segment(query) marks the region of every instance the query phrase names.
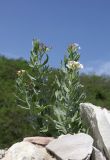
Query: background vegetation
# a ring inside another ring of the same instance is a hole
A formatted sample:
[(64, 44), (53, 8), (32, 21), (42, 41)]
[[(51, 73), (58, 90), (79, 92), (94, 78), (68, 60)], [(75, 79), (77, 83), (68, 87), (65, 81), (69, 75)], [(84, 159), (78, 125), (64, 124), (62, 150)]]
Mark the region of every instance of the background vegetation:
[[(25, 110), (20, 109), (22, 108), (17, 107), (15, 97), (16, 88), (15, 85), (15, 81), (17, 77), (17, 71), (21, 69), (27, 69), (28, 67), (27, 63), (25, 60), (21, 59), (16, 60), (7, 58), (2, 56), (0, 56), (0, 148), (3, 148), (8, 147), (15, 142), (19, 141), (23, 139), (23, 137), (36, 135), (35, 131), (33, 129), (30, 125), (28, 117), (28, 112)], [(93, 74), (91, 75), (80, 74), (81, 83), (85, 86), (85, 90), (87, 95), (86, 102), (90, 102), (96, 105), (97, 105), (108, 108), (109, 110), (110, 104), (110, 99), (109, 101), (110, 93), (110, 77), (106, 76), (98, 76)], [(59, 70), (57, 69), (51, 68), (50, 77), (50, 81), (47, 88), (51, 90), (54, 87), (50, 85), (52, 80), (53, 82), (55, 78), (54, 76), (56, 72), (59, 76)]]

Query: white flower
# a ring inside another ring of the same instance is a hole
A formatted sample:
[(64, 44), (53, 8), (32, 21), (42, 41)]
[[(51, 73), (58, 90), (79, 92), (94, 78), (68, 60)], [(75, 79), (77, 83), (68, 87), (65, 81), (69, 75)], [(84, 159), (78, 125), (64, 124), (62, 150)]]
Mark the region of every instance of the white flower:
[(79, 47), (79, 44), (75, 43), (73, 44), (77, 47)]
[(74, 43), (74, 44), (80, 51), (81, 47), (78, 45), (80, 44)]
[(83, 65), (78, 62), (74, 61), (68, 61), (68, 64), (66, 66), (70, 69), (83, 69)]
[(20, 76), (20, 75), (25, 73), (27, 71), (23, 70), (19, 70), (18, 72), (17, 70), (17, 75)]
[(84, 67), (81, 63), (80, 65), (80, 69), (83, 69)]
[(21, 70), (22, 74), (23, 73), (27, 72), (25, 70)]

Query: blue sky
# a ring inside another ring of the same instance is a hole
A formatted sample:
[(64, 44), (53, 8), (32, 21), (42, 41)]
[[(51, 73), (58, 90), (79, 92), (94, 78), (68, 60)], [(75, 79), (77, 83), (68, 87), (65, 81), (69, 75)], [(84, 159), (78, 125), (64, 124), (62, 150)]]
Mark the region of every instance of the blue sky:
[(93, 72), (97, 74), (110, 74), (110, 0), (0, 0), (0, 53), (8, 57), (15, 58), (24, 57), (22, 58), (28, 59), (29, 57), (30, 51), (32, 47), (32, 38), (38, 38), (42, 42), (46, 43), (48, 46), (52, 47), (52, 51), (49, 53), (50, 57), (50, 65), (54, 67), (58, 67), (60, 63), (61, 59), (63, 59), (68, 44), (75, 42), (79, 44), (81, 48), (80, 52), (81, 56), (80, 62), (84, 65), (84, 72), (88, 73), (89, 72)]

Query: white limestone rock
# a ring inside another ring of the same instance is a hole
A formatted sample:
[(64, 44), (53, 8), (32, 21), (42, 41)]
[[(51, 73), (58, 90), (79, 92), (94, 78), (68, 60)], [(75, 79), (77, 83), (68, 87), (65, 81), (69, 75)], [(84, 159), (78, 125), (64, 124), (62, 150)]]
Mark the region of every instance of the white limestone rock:
[(53, 153), (57, 157), (62, 160), (89, 160), (90, 158), (90, 156), (92, 152), (92, 147), (93, 141), (92, 137), (88, 135), (83, 133), (79, 133), (79, 134), (72, 135), (68, 134), (70, 135), (64, 135), (60, 137), (59, 138), (54, 140), (47, 145), (46, 148), (48, 150)]
[(85, 124), (89, 127), (91, 136), (95, 139), (94, 140), (95, 144), (94, 144), (96, 147), (97, 148), (103, 153), (108, 160), (110, 160), (110, 112), (106, 110), (108, 109), (103, 109), (100, 107), (95, 106), (95, 105), (88, 103), (81, 103), (80, 105), (80, 109), (82, 120)]
[(101, 151), (94, 147), (93, 146), (93, 151), (91, 156), (91, 160), (106, 160), (105, 156), (103, 155)]
[(53, 158), (47, 153), (46, 149), (42, 147), (38, 147), (33, 144), (32, 144), (29, 142), (19, 142), (13, 145), (8, 149), (7, 153), (3, 159), (1, 160), (53, 160)]

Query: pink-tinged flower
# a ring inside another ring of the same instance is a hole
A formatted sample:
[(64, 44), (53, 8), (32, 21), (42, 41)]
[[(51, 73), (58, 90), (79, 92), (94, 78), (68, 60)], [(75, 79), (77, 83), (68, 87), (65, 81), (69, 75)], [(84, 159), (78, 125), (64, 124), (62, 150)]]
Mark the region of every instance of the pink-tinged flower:
[(74, 51), (72, 52), (79, 50), (77, 49), (81, 49), (80, 48), (79, 44), (75, 43), (71, 44), (70, 44), (68, 48), (68, 50)]

